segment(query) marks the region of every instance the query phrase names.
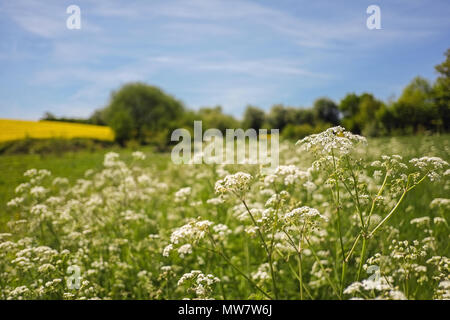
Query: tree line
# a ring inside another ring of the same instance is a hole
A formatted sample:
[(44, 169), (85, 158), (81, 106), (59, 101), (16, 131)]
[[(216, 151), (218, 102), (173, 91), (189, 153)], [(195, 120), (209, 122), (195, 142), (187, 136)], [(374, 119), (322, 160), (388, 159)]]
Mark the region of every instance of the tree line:
[(352, 132), (369, 136), (378, 136), (416, 134), (426, 132), (442, 133), (450, 130), (450, 48), (445, 53), (446, 60), (435, 67), (438, 76), (433, 84), (419, 75), (407, 85), (397, 100), (386, 102), (380, 100), (370, 93), (348, 93), (341, 101), (336, 102), (326, 97), (317, 98), (312, 107), (307, 108), (287, 106), (280, 104), (275, 105), (267, 112), (256, 106), (247, 105), (241, 121), (230, 115), (224, 114), (220, 106), (199, 108), (199, 110), (191, 110), (186, 108), (183, 103), (159, 88), (139, 82), (126, 84), (116, 91), (112, 92), (108, 105), (102, 109), (96, 110), (89, 119), (78, 119), (58, 118), (48, 113), (44, 116), (43, 120), (79, 122), (110, 126), (114, 130), (117, 142), (123, 145), (130, 141), (142, 144), (154, 144), (163, 148), (170, 142), (170, 134), (174, 129), (182, 127), (192, 130), (194, 120), (203, 120), (203, 129), (216, 128), (224, 132), (228, 128), (279, 129), (283, 138), (298, 139), (310, 134), (319, 132), (331, 126), (341, 125)]

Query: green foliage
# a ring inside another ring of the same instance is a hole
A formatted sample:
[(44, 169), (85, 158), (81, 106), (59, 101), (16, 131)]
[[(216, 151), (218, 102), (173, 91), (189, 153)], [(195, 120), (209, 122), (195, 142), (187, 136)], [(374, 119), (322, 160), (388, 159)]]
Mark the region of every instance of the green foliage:
[(433, 95), (437, 109), (438, 119), (436, 125), (438, 128), (438, 130), (442, 130), (449, 131), (450, 129), (450, 49), (448, 49), (445, 54), (447, 59), (441, 64), (436, 66), (435, 68), (439, 75), (433, 87)]
[(372, 94), (364, 93), (361, 96), (354, 93), (349, 93), (341, 101), (339, 108), (343, 115), (342, 122), (343, 126), (349, 130), (356, 133), (363, 133), (367, 134), (369, 131), (371, 136), (379, 130), (379, 126), (376, 122), (376, 113), (383, 107), (383, 103), (375, 98)]
[(304, 123), (299, 125), (291, 124), (286, 125), (286, 126), (282, 132), (281, 137), (285, 139), (293, 140), (297, 140), (305, 137), (312, 134), (318, 133), (322, 131), (323, 131), (329, 127), (329, 125), (324, 123), (318, 123), (320, 124), (314, 126), (308, 123)]
[(267, 127), (274, 129), (278, 129), (282, 132), (286, 131), (285, 136), (294, 139), (300, 137), (295, 137), (294, 133), (297, 129), (293, 129), (299, 126), (303, 126), (299, 129), (299, 132), (314, 132), (321, 131), (320, 128), (328, 127), (320, 124), (323, 122), (319, 118), (318, 120), (314, 109), (308, 108), (304, 108), (286, 107), (282, 105), (274, 105), (267, 116)]
[[(215, 128), (219, 129), (223, 133), (225, 133), (226, 129), (235, 128), (239, 128), (240, 124), (233, 116), (227, 115), (222, 112), (222, 106), (217, 106), (212, 108), (208, 107), (201, 108), (195, 115), (195, 120), (201, 120), (203, 123), (203, 130), (211, 128)], [(191, 122), (191, 127), (193, 124)]]
[(135, 124), (129, 111), (124, 108), (116, 108), (116, 110), (110, 112), (108, 116), (108, 122), (109, 126), (113, 129), (115, 133), (115, 137), (116, 141), (123, 145), (129, 140), (135, 137), (137, 138), (135, 130)]
[(59, 139), (55, 138), (51, 139), (41, 139), (27, 138), (19, 140), (5, 142), (0, 145), (0, 155), (29, 154), (45, 155), (54, 154), (60, 155), (67, 152), (76, 152), (84, 150), (91, 152), (104, 149), (113, 146), (114, 142), (103, 141), (91, 139), (73, 138), (75, 139)]
[(328, 123), (335, 125), (339, 124), (339, 111), (338, 107), (335, 102), (328, 98), (319, 98), (314, 102), (314, 106), (313, 108), (316, 119), (323, 122)]
[(391, 114), (395, 121), (395, 125), (396, 129), (403, 133), (415, 133), (427, 130), (431, 130), (435, 129), (435, 121), (438, 116), (436, 107), (433, 101), (432, 92), (432, 88), (428, 81), (420, 77), (416, 77), (411, 82), (404, 90), (399, 98), (391, 107)]
[(265, 112), (262, 110), (256, 107), (248, 105), (246, 109), (244, 115), (242, 123), (243, 127), (243, 128), (247, 129), (252, 128), (256, 130), (258, 130), (262, 128), (264, 124), (265, 120)]
[(416, 77), (404, 89), (398, 100), (386, 105), (382, 102), (376, 99), (373, 95), (366, 93), (359, 95), (352, 93), (347, 94), (341, 101), (339, 105), (339, 109), (342, 115), (342, 125), (353, 132), (372, 136), (406, 134), (413, 134), (425, 132), (447, 132), (450, 128), (450, 48), (446, 53), (446, 60), (441, 64), (435, 67), (440, 76), (432, 86), (429, 81), (421, 77)]
[(59, 117), (56, 117), (53, 113), (49, 112), (45, 112), (43, 116), (42, 116), (40, 120), (51, 121), (59, 122), (78, 123), (85, 124), (102, 125), (106, 125), (106, 124), (103, 118), (102, 111), (98, 110), (94, 112), (92, 116), (86, 119), (82, 118)]
[(130, 83), (125, 85), (117, 91), (112, 93), (110, 102), (104, 112), (106, 122), (115, 132), (117, 141), (122, 144), (131, 139), (136, 140), (143, 144), (155, 143), (160, 144), (161, 134), (164, 130), (166, 138), (171, 130), (177, 127), (177, 122), (182, 118), (184, 111), (183, 105), (173, 97), (167, 94), (157, 87), (147, 85), (143, 83)]
[(286, 125), (286, 119), (287, 111), (286, 109), (283, 105), (279, 104), (275, 105), (271, 108), (269, 113), (267, 117), (267, 121), (270, 128), (279, 129), (281, 132)]
[(154, 144), (161, 150), (165, 150), (169, 144), (170, 133), (176, 128), (182, 127), (192, 131), (194, 121), (203, 121), (203, 129), (216, 128), (225, 133), (225, 129), (252, 128), (257, 130), (261, 128), (279, 129), (283, 136), (290, 139), (298, 139), (308, 134), (321, 131), (330, 126), (341, 125), (352, 132), (369, 136), (398, 135), (428, 132), (448, 132), (450, 128), (450, 49), (445, 53), (446, 60), (435, 67), (439, 75), (434, 84), (421, 77), (416, 77), (404, 89), (397, 101), (385, 103), (377, 99), (370, 93), (349, 93), (337, 104), (331, 99), (324, 97), (317, 99), (311, 108), (293, 107), (275, 103), (267, 113), (256, 106), (247, 105), (242, 121), (223, 113), (221, 106), (203, 107), (197, 111), (186, 110), (180, 102), (160, 89), (143, 83), (129, 83), (112, 93), (110, 103), (105, 109), (94, 112), (89, 119), (58, 118), (49, 112), (44, 115), (45, 120), (77, 122), (97, 124), (108, 124), (115, 132), (117, 142), (124, 146), (132, 140), (140, 144)]
[[(367, 147), (360, 145), (344, 155), (334, 134), (325, 138), (311, 137), (315, 146), (327, 143), (338, 146), (335, 163), (328, 154), (313, 159), (313, 151), (307, 152), (289, 142), (283, 142), (279, 170), (273, 175), (260, 175), (257, 165), (240, 165), (217, 166), (211, 165), (182, 166), (173, 165), (168, 154), (154, 153), (145, 148), (143, 153), (121, 148), (120, 153), (84, 152), (45, 156), (29, 155), (0, 157), (0, 211), (5, 212), (0, 217), (1, 268), (0, 299), (178, 299), (189, 298), (240, 299), (348, 299), (354, 297), (369, 299), (448, 299), (449, 252), (448, 239), (448, 174), (440, 175), (446, 168), (429, 167), (423, 171), (409, 160), (425, 155), (449, 159), (448, 136), (427, 136), (369, 139)], [(69, 266), (80, 267), (81, 287), (75, 290), (69, 286), (73, 274), (68, 271)], [(430, 170), (438, 172), (439, 180), (424, 178)], [(378, 268), (378, 274), (372, 273), (374, 267)]]
[(93, 114), (91, 115), (89, 119), (88, 119), (90, 124), (99, 125), (106, 125), (104, 110), (100, 109), (99, 110), (95, 110)]

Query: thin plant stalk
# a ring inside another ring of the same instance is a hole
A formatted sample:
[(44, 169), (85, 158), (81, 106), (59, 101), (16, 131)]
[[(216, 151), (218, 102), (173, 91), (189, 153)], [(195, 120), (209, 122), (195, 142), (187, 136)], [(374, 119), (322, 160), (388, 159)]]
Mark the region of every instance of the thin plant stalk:
[(273, 289), (275, 297), (275, 299), (278, 299), (278, 295), (277, 291), (275, 275), (273, 268), (272, 253), (272, 251), (268, 248), (263, 235), (260, 230), (258, 225), (252, 214), (245, 201), (246, 200), (242, 200), (243, 203), (251, 219), (257, 230), (257, 232), (262, 243), (264, 247), (268, 257), (269, 266), (271, 274), (272, 284)]

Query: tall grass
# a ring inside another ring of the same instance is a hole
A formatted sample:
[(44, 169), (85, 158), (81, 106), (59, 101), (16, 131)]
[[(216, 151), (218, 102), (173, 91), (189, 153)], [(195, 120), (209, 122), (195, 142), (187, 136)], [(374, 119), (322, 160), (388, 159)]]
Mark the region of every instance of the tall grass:
[(296, 146), (287, 142), (281, 144), (280, 166), (273, 175), (261, 174), (257, 165), (173, 165), (169, 155), (133, 152), (85, 153), (45, 158), (22, 156), (0, 157), (0, 164), (11, 173), (2, 170), (2, 193), (8, 193), (8, 207), (3, 209), (3, 232), (0, 237), (0, 297), (6, 299), (36, 298), (43, 299), (179, 299), (184, 298), (255, 299), (440, 299), (449, 297), (449, 206), (448, 191), (450, 187), (448, 163), (450, 151), (448, 136), (417, 137), (369, 140), (367, 146), (355, 142), (363, 140), (340, 130), (309, 138)]

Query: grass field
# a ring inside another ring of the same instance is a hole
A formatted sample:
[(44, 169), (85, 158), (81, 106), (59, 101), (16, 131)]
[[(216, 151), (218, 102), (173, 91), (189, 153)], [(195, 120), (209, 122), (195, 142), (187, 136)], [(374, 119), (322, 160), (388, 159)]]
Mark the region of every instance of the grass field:
[(18, 120), (0, 119), (0, 143), (3, 142), (28, 138), (37, 138), (41, 139), (48, 138), (62, 138), (66, 139), (75, 138), (90, 138), (100, 140), (112, 141), (114, 139), (114, 135), (110, 127), (83, 124), (62, 122), (46, 121), (28, 121)]
[[(59, 156), (14, 155), (0, 157), (0, 233), (0, 272), (0, 298), (82, 299), (99, 298), (128, 299), (178, 299), (182, 298), (247, 299), (356, 299), (441, 299), (450, 297), (449, 197), (450, 183), (447, 165), (441, 166), (436, 158), (428, 158), (434, 166), (418, 169), (409, 160), (426, 156), (450, 160), (450, 135), (369, 139), (367, 147), (355, 149), (354, 159), (362, 158), (360, 163), (345, 155), (337, 156), (335, 166), (322, 157), (320, 170), (311, 170), (313, 155), (289, 143), (283, 144), (279, 164), (284, 166), (273, 177), (261, 176), (256, 166), (173, 165), (168, 154), (158, 154), (144, 148), (143, 154), (133, 154), (132, 150), (115, 149), (98, 152), (67, 153)], [(69, 287), (73, 278), (68, 267), (79, 268), (80, 287)], [(32, 168), (52, 171), (29, 171), (25, 177), (23, 172)], [(6, 206), (7, 201), (15, 197), (17, 202)], [(403, 157), (381, 158), (394, 153)], [(240, 171), (247, 174), (232, 175)]]

